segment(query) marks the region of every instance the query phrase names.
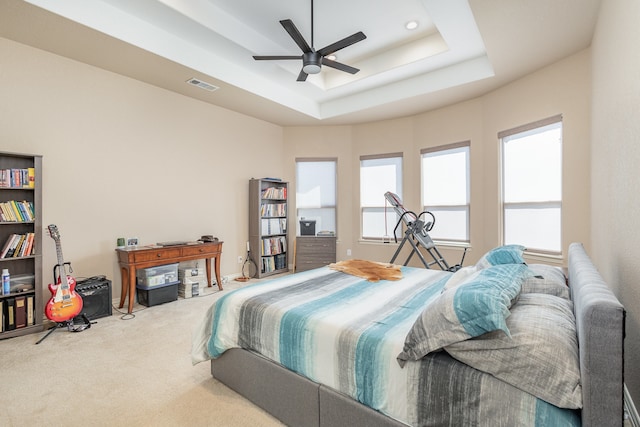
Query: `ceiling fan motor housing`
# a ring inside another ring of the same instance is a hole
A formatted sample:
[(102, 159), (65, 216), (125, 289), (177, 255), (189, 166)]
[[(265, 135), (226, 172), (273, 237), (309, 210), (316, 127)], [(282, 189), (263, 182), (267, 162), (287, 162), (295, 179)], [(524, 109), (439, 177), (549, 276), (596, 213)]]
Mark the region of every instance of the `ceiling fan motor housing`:
[(321, 68), (322, 57), (319, 53), (315, 51), (310, 51), (312, 52), (307, 52), (303, 53), (303, 71), (308, 74), (316, 74), (320, 72)]

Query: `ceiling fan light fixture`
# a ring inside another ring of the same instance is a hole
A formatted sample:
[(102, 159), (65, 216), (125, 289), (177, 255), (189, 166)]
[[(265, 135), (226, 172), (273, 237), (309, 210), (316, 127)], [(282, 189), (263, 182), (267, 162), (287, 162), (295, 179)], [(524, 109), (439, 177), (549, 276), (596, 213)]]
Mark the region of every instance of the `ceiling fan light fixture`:
[(307, 74), (317, 74), (321, 71), (321, 66), (322, 56), (318, 53), (314, 51), (310, 52), (303, 53), (303, 71)]
[(317, 74), (320, 72), (321, 68), (319, 65), (315, 64), (306, 64), (308, 65), (304, 65), (303, 68), (304, 72), (308, 74)]

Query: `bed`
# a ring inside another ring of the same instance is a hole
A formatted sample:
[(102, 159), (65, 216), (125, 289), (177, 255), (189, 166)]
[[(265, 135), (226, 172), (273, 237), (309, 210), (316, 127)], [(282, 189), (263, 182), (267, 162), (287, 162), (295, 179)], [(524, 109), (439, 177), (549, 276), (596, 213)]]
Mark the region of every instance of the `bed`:
[(373, 282), (325, 267), (257, 283), (226, 294), (211, 306), (193, 337), (192, 363), (210, 361), (213, 376), (290, 426), (398, 426), (411, 425), (596, 426), (623, 425), (623, 365), (624, 309), (598, 274), (581, 244), (573, 243), (569, 249), (567, 286), (561, 270), (545, 266), (523, 264), (521, 247), (510, 245), (487, 252), (476, 264), (453, 273), (402, 266), (402, 280)]

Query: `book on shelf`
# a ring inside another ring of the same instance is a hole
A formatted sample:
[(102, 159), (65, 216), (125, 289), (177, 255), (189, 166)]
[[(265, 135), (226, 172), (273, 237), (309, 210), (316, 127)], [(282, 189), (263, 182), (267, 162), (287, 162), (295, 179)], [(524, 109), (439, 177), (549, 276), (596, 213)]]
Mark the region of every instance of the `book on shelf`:
[(260, 209), (260, 213), (262, 217), (286, 217), (287, 203), (262, 203)]
[(10, 234), (0, 252), (0, 258), (24, 257), (32, 255), (33, 252), (35, 233), (20, 234)]
[(286, 269), (287, 265), (286, 253), (276, 255), (262, 258), (262, 272), (265, 273)]
[(4, 258), (8, 252), (12, 243), (14, 236), (16, 236), (16, 234), (13, 234), (9, 235), (3, 246), (1, 251), (0, 252), (0, 258)]
[(34, 221), (35, 217), (33, 203), (28, 201), (13, 201), (1, 202), (0, 205), (0, 220), (4, 222), (29, 222)]
[(27, 326), (27, 315), (26, 296), (18, 296), (14, 298), (15, 309), (14, 307), (15, 317), (15, 328), (22, 328)]
[(11, 169), (0, 169), (0, 188), (35, 188), (35, 168), (13, 168)]
[(34, 295), (27, 295), (26, 298), (26, 302), (27, 308), (26, 306), (27, 313), (26, 311), (27, 319), (27, 326), (33, 326), (35, 323), (34, 299)]
[(269, 187), (261, 191), (261, 197), (264, 199), (275, 199), (286, 200), (287, 196), (287, 191), (286, 187)]
[(35, 188), (35, 168), (31, 167), (29, 168), (27, 168), (28, 186), (28, 188)]
[(4, 305), (4, 331), (10, 331), (15, 329), (15, 308), (14, 306), (15, 302), (15, 298), (6, 298)]
[(23, 235), (19, 235), (19, 237), (13, 253), (12, 257), (19, 257), (24, 243), (26, 238), (26, 234), (21, 234)]
[(33, 255), (34, 249), (34, 245), (35, 233), (31, 232), (27, 233), (28, 243), (28, 244), (25, 250), (22, 255), (23, 256), (28, 256)]
[(278, 236), (280, 237), (264, 238), (262, 240), (262, 255), (265, 256), (273, 255), (282, 253), (286, 251), (287, 244), (285, 236)]
[(261, 223), (261, 235), (267, 235), (286, 234), (286, 228), (287, 222), (286, 218), (262, 218)]

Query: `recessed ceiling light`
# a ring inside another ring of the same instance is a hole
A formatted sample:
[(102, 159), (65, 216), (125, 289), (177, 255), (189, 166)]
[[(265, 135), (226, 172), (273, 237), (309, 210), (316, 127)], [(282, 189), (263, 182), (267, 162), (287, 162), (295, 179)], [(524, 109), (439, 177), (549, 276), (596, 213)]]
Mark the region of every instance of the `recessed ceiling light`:
[(334, 54), (330, 54), (332, 55), (327, 55), (326, 58), (330, 60), (335, 61), (337, 58), (338, 57)]
[(418, 21), (413, 20), (411, 21), (410, 21), (405, 24), (405, 28), (409, 30), (413, 30), (417, 28), (419, 24)]

